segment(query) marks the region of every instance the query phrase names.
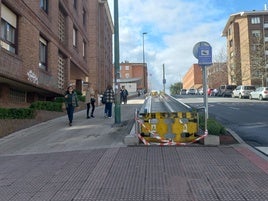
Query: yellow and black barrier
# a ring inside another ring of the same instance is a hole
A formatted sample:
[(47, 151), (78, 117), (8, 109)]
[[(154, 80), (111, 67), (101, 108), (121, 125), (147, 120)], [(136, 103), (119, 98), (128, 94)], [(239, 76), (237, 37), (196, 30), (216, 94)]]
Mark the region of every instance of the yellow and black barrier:
[(139, 117), (137, 119), (138, 129), (138, 133), (141, 138), (143, 138), (142, 141), (158, 143), (171, 144), (175, 144), (186, 143), (195, 141), (198, 137), (197, 132), (198, 134), (198, 113), (194, 112), (157, 112), (153, 113), (149, 113), (139, 114)]

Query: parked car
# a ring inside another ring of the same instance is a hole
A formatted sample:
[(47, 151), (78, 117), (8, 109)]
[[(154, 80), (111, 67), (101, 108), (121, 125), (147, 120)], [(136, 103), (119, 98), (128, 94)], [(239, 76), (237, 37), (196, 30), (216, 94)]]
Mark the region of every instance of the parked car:
[(213, 89), (212, 88), (208, 88), (207, 91), (207, 93), (210, 97), (212, 95)]
[(199, 89), (198, 88), (197, 94), (202, 95), (203, 95), (203, 88)]
[(258, 100), (268, 99), (268, 87), (259, 87), (254, 91), (250, 92), (249, 97), (249, 99), (260, 99)]
[(186, 95), (187, 90), (185, 89), (181, 89), (180, 94), (181, 95)]
[(226, 97), (227, 96), (231, 97), (232, 95), (233, 90), (236, 89), (237, 86), (235, 85), (222, 85), (219, 87), (218, 96)]
[(232, 96), (234, 98), (236, 97), (241, 98), (249, 98), (250, 91), (251, 92), (255, 90), (255, 86), (253, 85), (239, 85), (239, 87), (238, 85), (234, 91), (233, 89)]
[(192, 88), (188, 90), (187, 94), (192, 95), (193, 95), (197, 94), (197, 90), (193, 88)]

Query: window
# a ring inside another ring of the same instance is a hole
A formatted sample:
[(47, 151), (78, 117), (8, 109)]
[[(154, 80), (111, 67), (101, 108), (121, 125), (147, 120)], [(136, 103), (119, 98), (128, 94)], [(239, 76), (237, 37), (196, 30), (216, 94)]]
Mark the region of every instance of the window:
[(64, 83), (65, 75), (64, 71), (65, 61), (63, 54), (59, 53), (58, 56), (58, 66), (57, 73), (58, 87), (59, 89), (63, 89), (64, 87)]
[(125, 76), (125, 78), (129, 78), (129, 73), (126, 73)]
[(5, 49), (13, 53), (16, 53), (16, 35), (17, 29), (16, 31), (17, 23), (17, 16), (8, 8), (3, 4), (1, 4), (1, 36), (0, 45)]
[(251, 24), (260, 24), (260, 17), (252, 17), (251, 20)]
[(125, 66), (125, 70), (129, 70), (129, 66)]
[(228, 35), (231, 35), (232, 32), (230, 27), (228, 30)]
[(87, 42), (83, 41), (82, 52), (83, 57), (85, 58), (86, 48), (86, 43)]
[(73, 46), (76, 47), (77, 47), (77, 30), (74, 26), (73, 28)]
[(252, 36), (255, 37), (260, 38), (261, 36), (261, 31), (259, 30), (252, 30)]
[(39, 67), (42, 69), (47, 70), (47, 46), (48, 42), (42, 37), (40, 37), (39, 42)]
[(229, 43), (229, 47), (232, 47), (233, 45), (233, 40), (230, 40)]
[(83, 9), (82, 14), (83, 18), (82, 16), (83, 21), (83, 25), (86, 26), (86, 11), (87, 10)]
[(77, 0), (73, 0), (73, 5), (74, 9), (77, 9)]
[(65, 16), (62, 10), (59, 11), (58, 22), (58, 35), (60, 42), (64, 43), (65, 41)]
[(48, 10), (48, 0), (40, 0), (40, 8), (43, 9), (47, 14)]

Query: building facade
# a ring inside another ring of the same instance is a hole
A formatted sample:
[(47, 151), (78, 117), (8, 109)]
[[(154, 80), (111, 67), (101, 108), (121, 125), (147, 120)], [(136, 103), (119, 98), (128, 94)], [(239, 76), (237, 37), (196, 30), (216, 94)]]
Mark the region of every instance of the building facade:
[(230, 16), (223, 31), (223, 36), (225, 36), (227, 40), (227, 48), (228, 60), (227, 64), (228, 70), (228, 80), (229, 84), (234, 84), (239, 85), (243, 84), (261, 86), (267, 86), (268, 81), (267, 77), (268, 57), (268, 14), (267, 9), (263, 11), (258, 11), (242, 12), (234, 14)]
[(207, 87), (210, 88), (214, 88), (212, 89), (218, 88), (222, 85), (228, 85), (228, 72), (226, 63), (216, 62), (217, 63), (213, 63), (212, 65), (207, 67)]
[(78, 91), (83, 91), (83, 83), (91, 82), (94, 88), (99, 92), (104, 91), (107, 84), (113, 82), (112, 47), (113, 25), (107, 1), (101, 0), (55, 0), (51, 1), (45, 0), (0, 0), (0, 14), (1, 18), (0, 37), (0, 105), (10, 106), (20, 104), (27, 104), (37, 100), (50, 100), (63, 94), (69, 84), (73, 84)]
[(143, 63), (130, 63), (127, 61), (125, 62), (121, 62), (120, 65), (120, 78), (119, 80), (120, 86), (124, 85), (127, 89), (128, 91), (135, 92), (138, 90), (144, 90), (148, 91), (148, 78), (147, 65)]
[(189, 89), (191, 88), (198, 89), (202, 88), (202, 68), (197, 64), (193, 64), (184, 76), (182, 80), (183, 86), (183, 88), (188, 90)]

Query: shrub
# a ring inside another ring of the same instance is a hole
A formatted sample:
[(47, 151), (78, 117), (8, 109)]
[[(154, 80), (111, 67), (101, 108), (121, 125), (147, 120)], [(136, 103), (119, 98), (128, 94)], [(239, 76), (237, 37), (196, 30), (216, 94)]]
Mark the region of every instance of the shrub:
[(35, 113), (34, 109), (30, 108), (0, 108), (0, 119), (30, 119), (34, 118), (35, 114)]
[[(226, 129), (218, 122), (214, 119), (212, 118), (208, 118), (207, 123), (207, 125), (208, 133), (212, 135), (222, 135), (226, 134)], [(205, 130), (205, 119), (204, 115), (199, 115), (199, 125), (200, 129)]]
[(30, 106), (30, 108), (37, 110), (43, 110), (52, 111), (56, 111), (61, 112), (62, 110), (62, 102), (58, 102), (44, 101), (39, 101), (32, 103)]

